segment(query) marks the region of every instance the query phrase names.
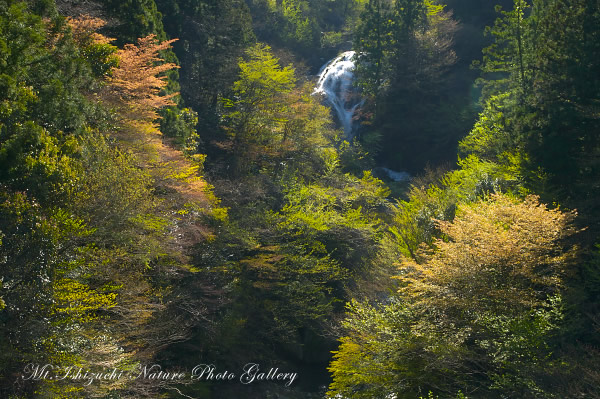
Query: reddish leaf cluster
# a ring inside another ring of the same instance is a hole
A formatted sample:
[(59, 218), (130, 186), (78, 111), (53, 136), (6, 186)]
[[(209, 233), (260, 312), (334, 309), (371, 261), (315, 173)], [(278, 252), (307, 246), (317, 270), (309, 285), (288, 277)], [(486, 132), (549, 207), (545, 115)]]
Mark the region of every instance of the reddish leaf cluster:
[(105, 99), (115, 107), (126, 123), (134, 126), (141, 125), (152, 125), (155, 120), (159, 118), (157, 110), (163, 107), (175, 105), (172, 99), (179, 93), (162, 96), (158, 94), (167, 86), (167, 77), (164, 73), (179, 66), (173, 63), (163, 63), (158, 52), (168, 49), (177, 38), (159, 43), (154, 34), (146, 37), (138, 39), (138, 45), (128, 44), (116, 53), (119, 59), (119, 66), (113, 70), (106, 89)]

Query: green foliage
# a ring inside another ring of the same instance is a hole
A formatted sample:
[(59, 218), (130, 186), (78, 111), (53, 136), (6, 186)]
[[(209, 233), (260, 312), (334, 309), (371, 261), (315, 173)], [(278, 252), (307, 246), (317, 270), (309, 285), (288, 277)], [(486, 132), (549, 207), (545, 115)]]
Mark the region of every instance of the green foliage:
[[(332, 338), (323, 334), (343, 309), (343, 302), (355, 294), (375, 295), (390, 285), (383, 270), (388, 270), (394, 252), (387, 239), (383, 220), (390, 205), (387, 200), (389, 190), (367, 172), (360, 178), (340, 173), (339, 155), (333, 146), (318, 149), (320, 168), (306, 170), (303, 157), (298, 162), (290, 161), (282, 173), (267, 171), (254, 176), (248, 175), (233, 182), (236, 191), (222, 191), (226, 183), (218, 190), (226, 205), (231, 204), (230, 221), (217, 235), (215, 241), (203, 245), (199, 252), (202, 262), (221, 272), (233, 302), (227, 305), (219, 329), (228, 359), (234, 362), (249, 358), (267, 359), (280, 358), (282, 362), (299, 362), (307, 364), (327, 361), (333, 344)], [(320, 111), (316, 115), (310, 114), (302, 120), (308, 127), (323, 117)]]
[(247, 51), (249, 62), (240, 60), (239, 64), (240, 70), (240, 80), (236, 81), (233, 86), (234, 92), (242, 98), (243, 104), (248, 107), (253, 106), (260, 106), (265, 103), (264, 109), (269, 105), (274, 105), (274, 103), (266, 103), (273, 97), (280, 93), (286, 93), (290, 92), (295, 82), (294, 71), (290, 65), (283, 68), (279, 65), (278, 60), (271, 54), (269, 46), (259, 44)]
[(376, 250), (372, 245), (380, 239), (378, 225), (382, 222), (377, 218), (381, 207), (385, 206), (385, 198), (390, 192), (366, 171), (361, 180), (348, 175), (337, 178), (333, 186), (311, 185), (300, 185), (287, 189), (286, 204), (281, 211), (282, 220), (278, 226), (296, 240), (295, 246), (334, 257), (345, 267), (356, 272), (368, 272), (367, 265), (358, 266), (362, 264), (369, 258), (369, 250)]
[[(70, 381), (42, 381), (16, 385), (12, 379), (27, 363), (52, 364), (56, 367), (78, 366), (92, 370), (108, 366), (131, 370), (148, 355), (135, 354), (139, 348), (156, 346), (156, 338), (164, 335), (150, 323), (165, 309), (159, 303), (169, 295), (169, 272), (187, 269), (186, 259), (168, 233), (182, 219), (166, 218), (174, 211), (160, 201), (153, 189), (154, 179), (139, 167), (144, 163), (130, 153), (116, 148), (115, 142), (98, 132), (98, 128), (107, 129), (110, 119), (95, 95), (115, 63), (113, 56), (116, 48), (100, 40), (82, 24), (56, 16), (44, 20), (33, 13), (23, 1), (0, 5), (0, 81), (3, 89), (0, 94), (0, 293), (2, 308), (0, 312), (1, 370), (0, 395), (59, 397), (104, 396), (108, 391), (122, 389), (126, 382), (120, 381), (77, 387)], [(188, 111), (183, 118), (189, 117), (182, 129), (191, 129), (194, 114)], [(157, 325), (171, 325), (172, 321), (164, 320)]]
[(105, 6), (111, 14), (119, 17), (121, 23), (116, 27), (113, 30), (118, 39), (118, 44), (132, 43), (141, 37), (145, 37), (151, 34), (155, 34), (161, 42), (167, 39), (163, 27), (162, 16), (158, 10), (154, 0), (136, 0), (120, 1), (110, 0), (105, 2)]
[(481, 158), (493, 161), (497, 160), (507, 152), (516, 150), (518, 142), (510, 133), (509, 117), (506, 113), (506, 109), (515, 105), (510, 102), (510, 97), (503, 93), (502, 95), (494, 96), (488, 100), (484, 109), (472, 130), (459, 144), (459, 150), (461, 154), (474, 154)]
[[(480, 80), (486, 85), (495, 85), (495, 92), (506, 90), (517, 89), (522, 97), (529, 91), (533, 77), (531, 58), (532, 54), (531, 48), (536, 37), (532, 37), (534, 30), (529, 26), (531, 19), (525, 17), (529, 4), (523, 0), (514, 0), (512, 11), (503, 11), (499, 5), (495, 10), (503, 15), (497, 19), (493, 27), (486, 28), (486, 33), (494, 36), (494, 42), (483, 50), (483, 63), (476, 62), (475, 65), (480, 66), (483, 73), (494, 77), (490, 80)], [(486, 92), (491, 91), (487, 87)]]
[(306, 16), (309, 6), (308, 1), (296, 0), (283, 0), (281, 4), (281, 9), (285, 24), (283, 36), (284, 42), (293, 43), (302, 50), (306, 51), (318, 43), (318, 34), (315, 21)]
[(361, 89), (367, 100), (363, 109), (366, 124), (364, 137), (368, 138), (371, 130), (381, 136), (380, 151), (376, 154), (381, 163), (396, 170), (418, 171), (424, 167), (428, 160), (451, 161), (455, 154), (455, 141), (468, 125), (465, 119), (469, 116), (465, 99), (455, 89), (450, 87), (452, 77), (450, 72), (457, 59), (453, 46), (458, 27), (450, 11), (443, 11), (444, 7), (436, 2), (428, 2), (421, 0), (400, 1), (372, 0), (367, 3), (355, 32), (354, 47), (357, 52), (356, 83)]
[[(2, 393), (13, 393), (13, 381), (7, 381), (6, 377), (22, 370), (23, 362), (53, 362), (58, 366), (67, 364), (83, 354), (82, 348), (91, 341), (81, 339), (82, 346), (65, 344), (71, 338), (87, 329), (97, 313), (111, 307), (116, 294), (105, 292), (79, 273), (87, 267), (82, 260), (87, 240), (93, 232), (82, 218), (70, 211), (73, 190), (83, 173), (78, 158), (80, 147), (79, 137), (86, 133), (86, 124), (96, 124), (97, 108), (84, 98), (94, 85), (92, 68), (80, 48), (76, 45), (64, 20), (58, 17), (45, 21), (29, 11), (25, 2), (11, 2), (0, 5), (0, 46), (4, 49), (0, 66), (0, 79), (4, 89), (0, 95), (1, 109), (0, 137), (1, 237), (2, 266), (1, 270), (3, 309), (0, 318), (0, 334), (2, 338), (2, 379), (0, 384)], [(61, 312), (63, 298), (77, 298), (82, 300), (72, 304), (69, 312)], [(36, 387), (32, 385), (24, 389), (32, 392)], [(87, 293), (94, 299), (86, 303)]]
[(182, 96), (186, 105), (198, 113), (203, 141), (208, 142), (217, 137), (220, 115), (219, 98), (225, 95), (237, 77), (238, 70), (237, 61), (244, 51), (255, 39), (252, 31), (250, 14), (245, 1), (241, 0), (202, 1), (157, 0), (156, 4), (163, 16), (164, 29), (171, 37), (180, 39), (173, 47), (178, 58), (185, 67), (179, 70)]
[(198, 116), (196, 112), (189, 108), (180, 109), (175, 107), (168, 107), (162, 113), (162, 117), (160, 121), (160, 131), (166, 136), (174, 139), (175, 143), (179, 146), (183, 147), (195, 143), (199, 137), (196, 131), (196, 127), (198, 123)]
[[(560, 1), (536, 1), (531, 4), (515, 0), (512, 11), (502, 11), (502, 15), (488, 32), (493, 35), (494, 43), (485, 50), (481, 69), (484, 74), (485, 97), (502, 98), (504, 105), (502, 125), (508, 133), (497, 135), (485, 134), (477, 126), (465, 143), (471, 151), (480, 151), (467, 141), (484, 139), (491, 148), (512, 147), (522, 174), (526, 178), (528, 186), (553, 200), (560, 199), (591, 214), (589, 199), (596, 186), (589, 183), (597, 171), (596, 163), (587, 161), (594, 158), (597, 147), (596, 135), (590, 133), (596, 130), (596, 112), (589, 106), (597, 100), (598, 77), (590, 71), (596, 67), (597, 42), (592, 39), (598, 35), (597, 22), (599, 14), (598, 7), (580, 2), (566, 6)], [(492, 115), (484, 111), (478, 125), (483, 127)], [(504, 163), (505, 149), (492, 154)]]
[(358, 28), (356, 33), (355, 46), (359, 54), (359, 62), (356, 69), (357, 73), (357, 84), (362, 90), (365, 95), (371, 95), (378, 99), (383, 78), (388, 71), (386, 61), (389, 49), (391, 14), (390, 2), (386, 1), (378, 0), (368, 1), (362, 14), (361, 23)]
[(276, 47), (285, 47), (308, 62), (312, 68), (317, 68), (322, 65), (324, 59), (332, 58), (348, 39), (359, 17), (360, 11), (364, 6), (364, 0), (334, 0), (328, 1), (306, 0), (285, 0), (281, 1), (263, 0), (248, 1), (252, 15), (254, 29), (259, 39)]
[(539, 168), (547, 175), (545, 186), (539, 185), (535, 175), (531, 176), (530, 185), (541, 192), (549, 191), (550, 196), (560, 199), (573, 208), (577, 208), (590, 219), (590, 225), (594, 224), (598, 217), (591, 202), (598, 194), (598, 187), (594, 182), (598, 180), (598, 135), (599, 123), (597, 106), (600, 89), (600, 79), (597, 74), (600, 49), (598, 38), (600, 34), (600, 5), (579, 0), (565, 8), (565, 2), (557, 1), (548, 3), (536, 3), (530, 17), (535, 25), (536, 45), (531, 56), (534, 60), (532, 69), (536, 71), (535, 83), (525, 102), (529, 105), (517, 118), (519, 128), (525, 139), (525, 148), (529, 156), (526, 168), (534, 171)]
[[(364, 89), (365, 94), (374, 97), (375, 101), (380, 100), (381, 91), (397, 88), (403, 85), (418, 86), (421, 80), (418, 75), (425, 72), (429, 78), (434, 78), (438, 68), (444, 68), (452, 63), (452, 53), (448, 47), (448, 38), (452, 36), (453, 30), (446, 24), (450, 17), (442, 12), (444, 6), (421, 0), (401, 0), (392, 2), (385, 0), (371, 0), (366, 5), (362, 15), (361, 22), (356, 32), (355, 45), (360, 62), (357, 66), (357, 84)], [(428, 57), (427, 53), (432, 50), (431, 45), (437, 46), (437, 59)], [(427, 72), (416, 64), (422, 65), (427, 62)], [(428, 43), (431, 35), (436, 44)]]
[(233, 109), (226, 116), (231, 122), (232, 150), (235, 161), (235, 173), (243, 173), (249, 167), (248, 162), (260, 156), (261, 148), (266, 147), (281, 136), (284, 119), (281, 114), (285, 111), (284, 96), (292, 91), (296, 81), (293, 68), (289, 66), (282, 68), (275, 57), (271, 54), (269, 46), (259, 44), (247, 51), (249, 61), (239, 60), (240, 79), (233, 84), (234, 99), (224, 99), (225, 107)]
[(118, 65), (118, 60), (114, 55), (117, 49), (117, 47), (107, 43), (92, 43), (87, 46), (82, 48), (82, 55), (91, 66), (93, 72), (96, 77), (103, 77), (110, 74), (110, 71)]
[(420, 250), (416, 261), (404, 259), (399, 273), (400, 287), (397, 296), (376, 307), (366, 303), (352, 302), (344, 325), (348, 333), (343, 339), (330, 367), (334, 379), (328, 395), (353, 398), (398, 396), (415, 397), (422, 391), (431, 391), (451, 398), (460, 390), (476, 397), (550, 397), (553, 387), (545, 383), (544, 374), (554, 365), (550, 343), (564, 312), (559, 293), (566, 270), (573, 265), (573, 248), (563, 247), (562, 240), (575, 232), (572, 222), (575, 215), (548, 209), (532, 197), (520, 202), (501, 194), (468, 206), (459, 206), (456, 217), (452, 222), (439, 222), (438, 226), (444, 235), (444, 240), (435, 240), (435, 250)]
[(342, 42), (343, 38), (341, 32), (324, 32), (321, 39), (321, 47), (326, 48), (335, 48), (339, 46)]
[(230, 139), (221, 145), (229, 150), (233, 159), (233, 174), (238, 177), (246, 174), (266, 173), (277, 174), (298, 172), (305, 176), (322, 171), (326, 148), (331, 147), (334, 136), (329, 111), (311, 96), (312, 88), (307, 84), (295, 88), (296, 78), (292, 66), (280, 67), (278, 59), (271, 54), (270, 47), (260, 44), (248, 50), (249, 61), (240, 60), (240, 79), (233, 84), (233, 98), (223, 100), (226, 109), (231, 110), (225, 115)]
[[(0, 397), (55, 397), (158, 396), (158, 389), (117, 381), (78, 387), (65, 380), (13, 384), (26, 363), (132, 370), (155, 359), (192, 364), (199, 358), (223, 359), (230, 368), (249, 361), (272, 361), (312, 367), (328, 361), (345, 303), (349, 301), (344, 336), (330, 366), (333, 377), (329, 395), (356, 398), (424, 397), (432, 398), (579, 397), (597, 394), (597, 352), (584, 344), (597, 345), (598, 250), (589, 250), (572, 280), (567, 280), (575, 262), (573, 213), (549, 209), (527, 194), (532, 191), (581, 211), (591, 242), (597, 238), (599, 9), (595, 1), (515, 0), (488, 31), (494, 43), (483, 51), (484, 106), (473, 129), (459, 144), (458, 170), (416, 178), (403, 200), (390, 205), (388, 189), (369, 172), (378, 149), (389, 164), (420, 166), (443, 150), (453, 155), (456, 133), (470, 118), (450, 67), (457, 59), (452, 48), (456, 24), (442, 4), (427, 0), (221, 0), (109, 0), (101, 5), (110, 23), (103, 31), (116, 35), (118, 45), (149, 35), (180, 37), (175, 49), (182, 63), (183, 97), (191, 107), (173, 106), (162, 111), (160, 126), (166, 140), (184, 149), (190, 157), (162, 146), (159, 138), (126, 146), (112, 136), (127, 107), (106, 110), (101, 102), (125, 57), (106, 37), (95, 33), (101, 20), (60, 18), (52, 0), (0, 3)], [(358, 82), (367, 98), (361, 143), (339, 142), (328, 111), (311, 96), (311, 83), (299, 84), (293, 66), (282, 66), (274, 53), (287, 60), (292, 52), (315, 68), (344, 47), (353, 32), (359, 57)], [(207, 167), (224, 208), (199, 176), (206, 156), (196, 153), (203, 144), (214, 146)], [(239, 387), (202, 384), (194, 394), (243, 397)], [(170, 73), (166, 94), (178, 91), (177, 73)], [(137, 83), (140, 69), (131, 68), (128, 83)], [(260, 386), (256, 395), (269, 396), (271, 387)], [(61, 2), (61, 11), (76, 12), (71, 3)], [(167, 50), (160, 59), (177, 62), (175, 55)], [(256, 36), (277, 48), (253, 43)], [(162, 67), (148, 64), (148, 76)]]
[[(81, 155), (83, 168), (87, 173), (79, 178), (79, 184), (73, 195), (75, 200), (72, 206), (76, 209), (77, 213), (91, 222), (99, 239), (108, 244), (128, 243), (126, 237), (121, 237), (119, 233), (128, 234), (139, 227), (132, 223), (138, 216), (151, 212), (153, 204), (150, 193), (151, 177), (137, 167), (133, 156), (110, 147), (102, 135), (96, 135), (87, 138), (82, 147)], [(96, 221), (100, 224), (95, 225)]]
[(431, 172), (419, 181), (413, 182), (406, 200), (399, 200), (394, 211), (394, 219), (390, 230), (404, 255), (415, 259), (418, 248), (423, 243), (430, 245), (439, 233), (435, 220), (453, 220), (457, 205), (478, 201), (493, 193), (512, 192), (519, 196), (528, 193), (522, 187), (522, 179), (515, 169), (479, 159), (475, 156), (471, 155), (459, 161), (459, 169), (441, 175)]
[(2, 13), (1, 28), (2, 38), (0, 46), (2, 47), (2, 63), (3, 79), (7, 79), (11, 76), (18, 74), (21, 76), (25, 67), (40, 56), (41, 50), (39, 46), (44, 42), (43, 28), (40, 17), (27, 12), (27, 6), (25, 2), (12, 2), (3, 4)]
[(79, 51), (75, 46), (62, 19), (58, 18), (43, 25), (41, 18), (27, 12), (25, 2), (15, 2), (1, 11), (0, 32), (2, 37), (0, 46), (5, 48), (0, 65), (0, 83), (3, 87), (1, 113), (3, 117), (1, 125), (3, 140), (13, 135), (12, 129), (20, 123), (31, 120), (44, 121), (44, 127), (53, 130), (59, 130), (68, 135), (80, 131), (83, 127), (85, 118), (92, 115), (93, 109), (87, 105), (80, 90), (91, 85), (89, 66), (82, 57), (78, 57)]
[(368, 140), (362, 140), (362, 143), (357, 140), (350, 142), (344, 140), (338, 145), (339, 161), (340, 166), (343, 171), (356, 175), (360, 175), (365, 170), (369, 170), (373, 168), (374, 164), (373, 158), (368, 149), (377, 147), (377, 139), (376, 134), (371, 134)]
[(39, 204), (29, 199), (24, 193), (11, 193), (2, 189), (2, 206), (0, 212), (2, 223), (2, 245), (0, 249), (2, 256), (2, 296), (7, 305), (0, 315), (0, 333), (2, 344), (2, 376), (1, 385), (3, 389), (12, 382), (5, 380), (10, 373), (23, 368), (20, 362), (30, 360), (49, 361), (56, 352), (44, 350), (44, 339), (48, 339), (53, 331), (51, 309), (54, 299), (54, 293), (50, 283), (57, 271), (61, 269), (61, 257), (72, 255), (73, 246), (67, 244), (67, 240), (85, 236), (85, 230), (79, 225), (81, 221), (69, 220), (67, 215), (59, 213), (55, 216), (44, 213)]

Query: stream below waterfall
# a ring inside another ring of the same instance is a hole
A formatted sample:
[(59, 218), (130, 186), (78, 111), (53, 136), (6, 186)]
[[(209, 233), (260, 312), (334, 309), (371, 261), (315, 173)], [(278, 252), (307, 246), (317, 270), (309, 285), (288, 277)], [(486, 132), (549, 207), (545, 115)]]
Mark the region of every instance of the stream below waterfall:
[[(319, 78), (313, 94), (323, 94), (326, 103), (330, 106), (335, 113), (336, 117), (344, 132), (344, 138), (348, 141), (352, 141), (356, 135), (356, 113), (364, 103), (364, 100), (360, 94), (359, 90), (354, 86), (355, 51), (346, 51), (335, 58), (327, 62), (321, 69), (319, 73)], [(375, 168), (388, 176), (388, 178), (396, 182), (405, 181), (409, 181), (412, 177), (406, 172), (399, 172), (383, 167)]]

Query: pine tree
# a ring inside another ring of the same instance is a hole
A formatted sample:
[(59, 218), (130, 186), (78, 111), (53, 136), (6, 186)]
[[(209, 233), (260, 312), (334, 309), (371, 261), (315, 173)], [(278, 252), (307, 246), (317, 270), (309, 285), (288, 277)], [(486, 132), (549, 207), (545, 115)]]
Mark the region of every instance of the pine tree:
[(369, 0), (365, 7), (361, 17), (361, 22), (356, 31), (354, 46), (357, 52), (357, 63), (356, 67), (357, 81), (357, 85), (362, 89), (364, 94), (368, 96), (373, 96), (375, 102), (377, 114), (377, 106), (381, 91), (385, 82), (384, 78), (389, 70), (388, 58), (390, 53), (390, 26), (392, 21), (391, 8), (391, 4), (389, 0)]
[(484, 97), (490, 96), (488, 93), (497, 93), (501, 91), (516, 90), (522, 104), (526, 95), (529, 94), (534, 77), (533, 75), (532, 54), (531, 50), (534, 40), (540, 40), (534, 37), (532, 24), (534, 20), (526, 17), (526, 12), (531, 6), (524, 0), (514, 0), (513, 7), (511, 11), (503, 11), (499, 5), (495, 10), (502, 15), (496, 21), (493, 27), (486, 27), (486, 33), (493, 36), (494, 42), (483, 50), (484, 57), (482, 64), (474, 63), (480, 65), (484, 76), (490, 76), (491, 80), (480, 80), (485, 86)]

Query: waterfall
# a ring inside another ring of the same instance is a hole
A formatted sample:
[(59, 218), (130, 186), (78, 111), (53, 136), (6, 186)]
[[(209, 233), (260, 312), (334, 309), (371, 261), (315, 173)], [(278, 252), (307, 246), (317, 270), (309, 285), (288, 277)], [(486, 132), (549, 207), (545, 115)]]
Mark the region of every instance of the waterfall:
[[(356, 53), (353, 51), (348, 51), (341, 54), (324, 65), (319, 72), (319, 78), (313, 94), (323, 94), (326, 101), (334, 110), (339, 121), (344, 130), (345, 139), (349, 141), (353, 139), (355, 134), (354, 127), (354, 115), (356, 111), (364, 102), (358, 91), (353, 85), (355, 64), (354, 57)], [(399, 172), (383, 167), (378, 167), (373, 170), (385, 175), (390, 179), (397, 182), (410, 181), (412, 177), (406, 172)]]
[(323, 94), (328, 104), (333, 108), (340, 123), (344, 130), (345, 138), (350, 141), (354, 136), (353, 119), (355, 111), (363, 104), (363, 100), (353, 85), (355, 64), (354, 59), (355, 51), (347, 51), (330, 61), (322, 67), (319, 75), (319, 79), (316, 87), (314, 93)]

